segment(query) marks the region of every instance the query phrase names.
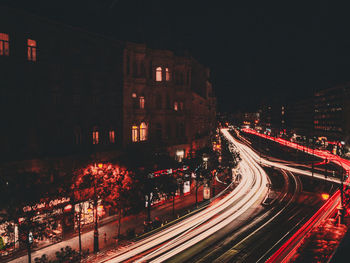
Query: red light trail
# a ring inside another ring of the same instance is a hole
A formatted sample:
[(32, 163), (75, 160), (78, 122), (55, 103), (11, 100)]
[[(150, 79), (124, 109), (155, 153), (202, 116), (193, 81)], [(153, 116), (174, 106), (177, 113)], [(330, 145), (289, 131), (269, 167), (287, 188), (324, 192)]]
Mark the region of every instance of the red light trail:
[[(275, 262), (288, 262), (294, 255), (301, 243), (303, 239), (313, 228), (318, 226), (323, 220), (328, 218), (335, 213), (336, 209), (340, 204), (340, 192), (338, 189), (317, 212), (285, 243), (266, 261), (270, 263)], [(347, 172), (350, 170), (350, 161), (342, 158), (338, 156), (332, 154), (328, 151), (316, 149), (311, 149), (311, 148), (299, 145), (281, 138), (278, 138), (259, 133), (254, 130), (250, 129), (242, 129), (242, 131), (247, 133), (256, 135), (269, 140), (274, 141), (282, 145), (290, 147), (299, 150), (301, 150), (309, 154), (322, 158), (327, 162), (333, 162), (334, 164), (339, 165)], [(349, 183), (350, 178), (346, 178), (345, 184)]]

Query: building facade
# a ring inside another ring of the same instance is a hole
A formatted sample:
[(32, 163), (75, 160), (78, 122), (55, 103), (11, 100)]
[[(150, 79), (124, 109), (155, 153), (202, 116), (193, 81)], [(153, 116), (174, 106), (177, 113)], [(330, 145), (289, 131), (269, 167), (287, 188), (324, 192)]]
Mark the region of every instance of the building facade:
[[(151, 144), (159, 151), (164, 151), (180, 160), (188, 155), (193, 151), (209, 144), (211, 132), (216, 128), (216, 102), (210, 81), (210, 71), (190, 56), (178, 56), (173, 51), (152, 49), (143, 44), (123, 42), (60, 24), (10, 8), (0, 8), (0, 68), (1, 74), (0, 97), (0, 105), (2, 125), (0, 131), (0, 176), (20, 173), (26, 175), (30, 173), (50, 179), (52, 183), (60, 179), (61, 175), (83, 167), (88, 163), (99, 161), (116, 162), (130, 144)], [(54, 225), (54, 230), (60, 229), (60, 235), (73, 227), (71, 217), (66, 217), (68, 228), (63, 221), (59, 225)], [(59, 216), (65, 213), (66, 204), (61, 204)], [(92, 218), (91, 211), (85, 214), (88, 222)], [(0, 224), (0, 238), (6, 225)], [(48, 221), (42, 212), (42, 221)], [(69, 216), (74, 212), (71, 206)]]
[[(0, 17), (1, 28), (0, 35), (0, 67), (2, 74), (2, 84), (0, 88), (2, 120), (5, 128), (0, 131), (1, 162), (5, 165), (11, 162), (19, 162), (19, 166), (26, 167), (32, 171), (37, 171), (52, 159), (50, 167), (60, 165), (65, 159), (74, 161), (91, 159), (110, 160), (118, 157), (126, 146), (133, 143), (150, 143), (168, 152), (173, 156), (186, 155), (193, 149), (204, 147), (208, 142), (211, 131), (216, 127), (216, 102), (210, 81), (210, 70), (190, 56), (179, 56), (168, 50), (151, 49), (145, 45), (119, 41), (63, 25), (16, 10), (4, 8)], [(76, 162), (69, 166), (80, 166)]]
[(49, 21), (15, 10), (3, 8), (0, 17), (1, 30), (0, 35), (0, 67), (2, 74), (2, 84), (0, 88), (1, 98), (1, 111), (4, 127), (0, 132), (1, 162), (5, 163), (22, 161), (21, 166), (30, 166), (33, 171), (50, 159), (58, 161), (65, 157), (73, 156), (87, 158), (91, 155), (101, 152), (117, 151), (121, 146), (122, 122), (122, 82), (123, 44), (117, 41)]
[(203, 147), (209, 142), (210, 133), (215, 128), (216, 103), (209, 78), (209, 70), (189, 56), (176, 56), (173, 51), (152, 49), (143, 44), (127, 43), (124, 51), (123, 106), (123, 145), (149, 143), (155, 146), (161, 151), (166, 151), (172, 156), (186, 157), (192, 148)]
[(312, 124), (314, 109), (314, 103), (313, 98), (306, 98), (302, 100), (297, 100), (289, 103), (286, 107), (286, 125), (287, 129), (293, 133), (308, 136), (313, 136), (313, 122)]
[(322, 90), (315, 92), (314, 99), (314, 125), (315, 135), (327, 137), (328, 141), (329, 140), (343, 141), (349, 143), (350, 135), (350, 82), (342, 85), (336, 86), (332, 88)]

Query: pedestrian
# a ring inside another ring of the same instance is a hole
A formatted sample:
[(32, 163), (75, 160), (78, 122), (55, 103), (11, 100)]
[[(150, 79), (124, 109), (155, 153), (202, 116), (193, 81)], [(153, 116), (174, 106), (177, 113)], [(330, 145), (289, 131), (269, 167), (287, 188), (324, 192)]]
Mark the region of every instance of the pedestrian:
[(105, 231), (104, 236), (104, 242), (107, 243), (107, 235)]

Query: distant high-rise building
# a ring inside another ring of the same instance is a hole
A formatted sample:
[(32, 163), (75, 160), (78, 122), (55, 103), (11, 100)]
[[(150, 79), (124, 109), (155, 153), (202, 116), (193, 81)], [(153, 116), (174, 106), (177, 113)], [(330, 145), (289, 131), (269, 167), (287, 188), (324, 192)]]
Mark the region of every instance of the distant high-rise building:
[(337, 86), (327, 89), (321, 90), (315, 93), (314, 98), (314, 126), (315, 134), (319, 136), (325, 136), (329, 140), (345, 141), (349, 141), (350, 137), (350, 82), (342, 85)]

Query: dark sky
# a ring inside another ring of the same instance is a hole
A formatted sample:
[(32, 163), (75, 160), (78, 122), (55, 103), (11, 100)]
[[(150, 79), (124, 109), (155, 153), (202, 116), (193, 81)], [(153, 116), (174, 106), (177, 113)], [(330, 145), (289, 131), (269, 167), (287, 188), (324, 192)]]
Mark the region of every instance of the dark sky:
[(187, 50), (201, 62), (211, 68), (213, 85), (218, 99), (219, 111), (254, 110), (263, 99), (286, 99), (310, 95), (315, 90), (327, 87), (350, 80), (350, 17), (349, 8), (334, 1), (260, 1), (219, 1), (175, 0), (171, 1), (161, 0), (65, 0), (58, 1), (36, 0), (29, 1), (18, 0), (1, 0), (8, 5), (23, 9), (65, 23), (101, 33), (115, 36), (117, 39), (144, 42), (154, 48), (167, 48), (175, 50)]

